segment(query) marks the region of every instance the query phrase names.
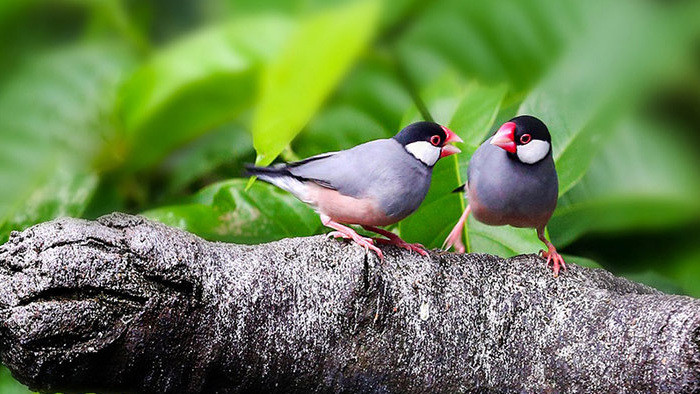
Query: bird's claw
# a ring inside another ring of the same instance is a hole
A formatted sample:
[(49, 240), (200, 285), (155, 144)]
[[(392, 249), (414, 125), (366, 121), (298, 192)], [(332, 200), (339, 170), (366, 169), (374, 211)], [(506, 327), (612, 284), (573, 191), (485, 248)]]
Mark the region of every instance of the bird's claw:
[(405, 247), (406, 248), (415, 252), (416, 252), (425, 257), (426, 257), (430, 256), (423, 244), (417, 243), (407, 243)]
[(546, 264), (547, 267), (551, 266), (554, 276), (554, 277), (558, 277), (560, 269), (567, 270), (566, 264), (562, 256), (558, 253), (554, 247), (549, 247), (548, 251), (540, 250), (540, 253), (542, 257), (547, 259)]
[(329, 232), (327, 235), (328, 238), (336, 238), (351, 239), (353, 238), (349, 235), (339, 231), (331, 231), (333, 232)]
[(399, 238), (394, 239), (373, 238), (378, 243), (393, 245), (411, 251), (416, 252), (423, 256), (427, 257), (429, 255), (425, 248), (422, 244), (418, 243), (409, 243)]
[(444, 250), (448, 250), (454, 246), (456, 253), (465, 253), (466, 249), (461, 239), (462, 238), (461, 229), (455, 227), (450, 233), (444, 242), (442, 247)]
[(328, 237), (336, 238), (351, 239), (359, 245), (363, 247), (367, 253), (370, 250), (374, 251), (378, 256), (383, 263), (384, 257), (382, 251), (374, 245), (374, 241), (370, 238), (363, 237), (358, 235), (356, 237), (346, 233), (339, 231), (334, 231), (329, 233), (328, 232)]
[(377, 247), (375, 246), (373, 241), (371, 240), (373, 239), (361, 237), (361, 241), (355, 240), (355, 242), (364, 247), (367, 253), (368, 249), (374, 251), (378, 256), (381, 262), (383, 262), (384, 258), (382, 251)]
[(445, 240), (443, 244), (443, 249), (448, 250), (454, 246), (456, 253), (465, 253), (466, 248), (463, 242), (463, 233), (466, 222), (471, 211), (471, 205), (468, 205), (457, 223), (450, 232), (448, 236)]

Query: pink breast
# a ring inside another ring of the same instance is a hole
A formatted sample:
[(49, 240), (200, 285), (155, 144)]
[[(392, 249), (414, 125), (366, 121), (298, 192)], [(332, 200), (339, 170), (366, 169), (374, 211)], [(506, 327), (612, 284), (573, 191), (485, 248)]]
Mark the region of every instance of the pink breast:
[(349, 224), (367, 225), (376, 226), (384, 226), (397, 222), (396, 218), (389, 217), (381, 210), (377, 202), (372, 199), (360, 199), (343, 195), (337, 191), (313, 184), (309, 186), (307, 195), (309, 200), (319, 213), (325, 214), (335, 221), (342, 223)]

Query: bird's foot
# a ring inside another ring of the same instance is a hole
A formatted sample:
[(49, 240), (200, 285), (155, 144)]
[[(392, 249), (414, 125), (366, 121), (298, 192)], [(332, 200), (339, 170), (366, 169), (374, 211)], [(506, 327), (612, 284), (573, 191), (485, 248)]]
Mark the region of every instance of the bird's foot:
[(558, 277), (561, 267), (565, 270), (567, 269), (565, 262), (563, 258), (556, 250), (555, 246), (549, 246), (547, 251), (541, 250), (540, 253), (543, 257), (547, 259), (546, 264), (548, 268), (551, 262), (551, 266), (554, 276), (554, 277)]
[(345, 233), (338, 231), (334, 231), (327, 233), (327, 235), (330, 238), (336, 238), (351, 239), (353, 238), (349, 235)]
[(356, 243), (364, 248), (366, 252), (370, 250), (374, 251), (379, 257), (380, 261), (384, 261), (384, 257), (382, 252), (379, 248), (375, 246), (373, 240), (370, 238), (363, 237), (356, 233), (348, 233), (340, 231), (334, 231), (329, 233), (328, 232), (328, 237), (348, 239), (352, 240)]
[(389, 239), (379, 238), (373, 238), (375, 242), (383, 244), (394, 245), (407, 250), (419, 253), (421, 255), (426, 257), (429, 255), (425, 248), (422, 244), (418, 243), (409, 243), (398, 237)]
[(454, 246), (456, 253), (464, 253), (466, 250), (465, 246), (463, 242), (463, 236), (462, 236), (467, 219), (471, 211), (471, 207), (469, 204), (461, 216), (459, 220), (443, 243), (443, 249), (448, 250)]
[(419, 253), (423, 256), (428, 256), (428, 253), (423, 245), (416, 243), (408, 243), (402, 239), (394, 233), (374, 226), (364, 225), (363, 226), (365, 229), (387, 237), (389, 239), (379, 238), (374, 238), (375, 242), (385, 244), (395, 245), (401, 248), (407, 249), (407, 250)]
[(448, 250), (454, 246), (455, 251), (458, 253), (463, 253), (467, 250), (462, 240), (462, 226), (456, 225), (452, 230), (448, 236), (445, 240), (443, 244), (443, 249)]

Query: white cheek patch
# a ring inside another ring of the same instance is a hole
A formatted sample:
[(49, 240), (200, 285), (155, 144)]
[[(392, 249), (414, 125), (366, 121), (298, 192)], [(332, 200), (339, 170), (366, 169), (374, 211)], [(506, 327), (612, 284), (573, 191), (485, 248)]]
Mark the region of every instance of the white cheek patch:
[(549, 152), (550, 148), (550, 143), (540, 140), (533, 139), (531, 142), (525, 145), (521, 145), (517, 146), (517, 155), (520, 161), (527, 164), (533, 164), (538, 162), (546, 157)]
[(406, 150), (410, 153), (416, 158), (421, 161), (425, 164), (429, 166), (433, 166), (437, 161), (440, 157), (441, 152), (441, 148), (433, 145), (425, 141), (419, 141), (408, 144), (405, 146)]

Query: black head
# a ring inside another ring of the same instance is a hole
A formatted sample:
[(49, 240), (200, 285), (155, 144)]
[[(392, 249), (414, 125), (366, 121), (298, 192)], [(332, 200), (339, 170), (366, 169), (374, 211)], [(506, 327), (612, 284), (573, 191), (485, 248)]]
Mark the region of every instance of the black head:
[[(546, 125), (539, 119), (533, 116), (527, 115), (522, 115), (513, 118), (509, 121), (515, 123), (516, 127), (515, 132), (515, 141), (517, 145), (523, 145), (530, 139), (545, 141), (551, 144), (551, 136)], [(527, 137), (528, 134), (531, 137)]]
[(412, 123), (404, 128), (397, 134), (393, 138), (403, 145), (405, 146), (411, 143), (421, 141), (429, 142), (434, 146), (440, 147), (444, 145), (444, 141), (448, 138), (448, 134), (445, 129), (445, 128), (434, 122), (422, 121), (420, 122)]
[(416, 158), (428, 166), (432, 166), (441, 158), (460, 152), (460, 150), (453, 146), (448, 144), (452, 142), (463, 142), (454, 132), (445, 127), (433, 122), (423, 121), (410, 124), (404, 128), (396, 135), (393, 138), (401, 144), (411, 154)]
[(534, 164), (541, 161), (551, 154), (551, 136), (545, 124), (537, 118), (529, 115), (521, 115), (510, 120), (502, 125), (491, 140), (491, 144), (499, 147), (508, 152), (509, 157), (526, 164)]

